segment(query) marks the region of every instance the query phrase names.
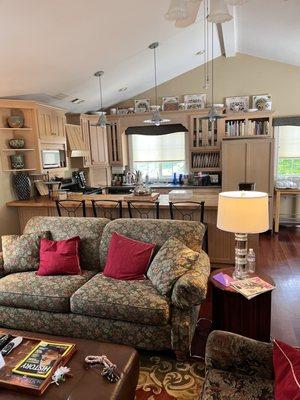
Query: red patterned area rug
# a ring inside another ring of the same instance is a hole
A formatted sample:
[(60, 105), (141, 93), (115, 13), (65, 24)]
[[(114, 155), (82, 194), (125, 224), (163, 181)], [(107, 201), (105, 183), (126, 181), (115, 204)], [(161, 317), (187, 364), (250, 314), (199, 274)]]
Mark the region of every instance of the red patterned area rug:
[(204, 362), (199, 362), (191, 361), (183, 363), (178, 362), (170, 356), (164, 355), (154, 355), (150, 353), (140, 353), (140, 372), (138, 385), (137, 387), (135, 400), (198, 400), (204, 379)]

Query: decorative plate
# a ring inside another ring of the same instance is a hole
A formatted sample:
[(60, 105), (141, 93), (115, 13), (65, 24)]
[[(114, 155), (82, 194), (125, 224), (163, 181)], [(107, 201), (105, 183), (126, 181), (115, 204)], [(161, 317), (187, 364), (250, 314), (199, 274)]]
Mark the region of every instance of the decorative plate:
[(253, 107), (258, 109), (260, 111), (271, 111), (272, 107), (272, 100), (271, 95), (257, 95), (252, 97), (252, 101)]
[(200, 109), (205, 108), (206, 102), (206, 94), (204, 93), (201, 94), (187, 95), (184, 96), (185, 109)]
[(134, 100), (135, 107), (135, 111), (136, 113), (145, 112), (149, 112), (150, 110), (150, 100), (148, 99), (140, 99), (138, 100)]
[(177, 96), (171, 96), (167, 97), (163, 97), (162, 100), (162, 110), (165, 111), (171, 111), (178, 110), (179, 108), (179, 97)]
[(249, 107), (249, 96), (237, 96), (235, 97), (228, 97), (225, 99), (226, 107), (227, 110), (235, 112), (248, 111)]

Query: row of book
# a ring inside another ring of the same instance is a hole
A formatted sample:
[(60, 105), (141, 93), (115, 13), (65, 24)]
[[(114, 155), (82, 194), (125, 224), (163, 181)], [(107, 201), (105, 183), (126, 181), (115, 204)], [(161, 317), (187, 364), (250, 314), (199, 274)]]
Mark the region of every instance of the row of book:
[(229, 137), (248, 136), (265, 135), (269, 135), (270, 129), (269, 121), (251, 121), (251, 120), (247, 123), (243, 120), (239, 121), (227, 121), (225, 125), (225, 135)]
[(207, 153), (203, 152), (205, 153), (198, 153), (200, 154), (193, 153), (192, 158), (192, 168), (215, 168), (219, 167), (220, 163), (220, 153), (218, 152), (211, 152)]

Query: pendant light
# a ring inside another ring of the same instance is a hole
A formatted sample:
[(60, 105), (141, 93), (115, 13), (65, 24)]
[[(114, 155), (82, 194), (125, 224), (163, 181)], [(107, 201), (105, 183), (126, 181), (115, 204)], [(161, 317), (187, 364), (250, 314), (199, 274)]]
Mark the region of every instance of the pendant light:
[(171, 0), (170, 6), (165, 16), (166, 19), (172, 21), (182, 20), (187, 18), (188, 16), (188, 12), (187, 1), (185, 0)]
[(219, 119), (225, 118), (225, 116), (219, 113), (219, 112), (214, 105), (214, 25), (212, 22), (211, 27), (212, 27), (211, 34), (211, 42), (212, 40), (211, 49), (211, 99), (211, 107), (207, 115), (203, 117), (199, 118), (205, 120), (209, 120), (211, 123)]
[(211, 4), (209, 16), (208, 14), (207, 19), (209, 22), (218, 24), (219, 23), (223, 23), (229, 21), (233, 19), (233, 16), (229, 13), (228, 8), (225, 2), (225, 0), (211, 0)]
[(155, 111), (154, 111), (152, 115), (152, 119), (146, 120), (144, 120), (144, 123), (153, 124), (157, 127), (163, 123), (171, 122), (170, 121), (169, 119), (163, 119), (160, 114), (158, 107), (158, 103), (157, 84), (157, 67), (156, 54), (156, 50), (159, 45), (159, 42), (155, 42), (149, 45), (149, 49), (153, 50), (154, 58), (154, 75), (155, 91), (155, 95), (156, 105), (157, 107)]
[(99, 82), (99, 92), (100, 108), (99, 112), (96, 112), (96, 114), (99, 114), (99, 119), (95, 126), (105, 127), (107, 124), (106, 112), (102, 111), (103, 105), (102, 85), (101, 79), (102, 75), (103, 77), (104, 71), (98, 71), (93, 75), (98, 78)]

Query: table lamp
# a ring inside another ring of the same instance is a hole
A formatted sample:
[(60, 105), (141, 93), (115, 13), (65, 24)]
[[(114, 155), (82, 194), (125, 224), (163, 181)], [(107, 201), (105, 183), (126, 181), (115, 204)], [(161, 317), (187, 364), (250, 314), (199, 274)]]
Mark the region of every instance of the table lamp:
[(267, 193), (252, 191), (232, 191), (230, 192), (223, 192), (219, 194), (218, 208), (217, 225), (218, 228), (224, 231), (235, 233), (235, 269), (233, 275), (234, 279), (242, 279), (248, 276), (247, 265), (247, 234), (255, 234), (264, 232), (269, 229), (268, 195)]

